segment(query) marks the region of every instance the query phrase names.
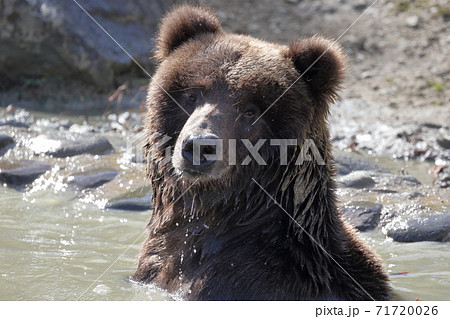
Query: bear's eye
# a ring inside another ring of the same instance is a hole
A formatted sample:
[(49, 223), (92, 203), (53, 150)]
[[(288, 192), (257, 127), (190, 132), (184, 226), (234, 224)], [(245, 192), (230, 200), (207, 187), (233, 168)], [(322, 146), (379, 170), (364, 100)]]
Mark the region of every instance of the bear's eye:
[(189, 94), (187, 97), (188, 102), (191, 103), (195, 103), (197, 99), (196, 95), (192, 94)]
[(248, 110), (244, 112), (244, 115), (248, 117), (253, 117), (255, 114), (255, 112), (251, 110)]

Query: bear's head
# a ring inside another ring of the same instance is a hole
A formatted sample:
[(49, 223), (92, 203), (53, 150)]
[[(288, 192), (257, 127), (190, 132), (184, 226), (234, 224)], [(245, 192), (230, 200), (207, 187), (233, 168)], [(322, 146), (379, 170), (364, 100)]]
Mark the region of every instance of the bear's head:
[[(198, 181), (226, 180), (229, 185), (239, 171), (248, 170), (263, 172), (270, 166), (288, 164), (280, 162), (282, 149), (279, 143), (272, 140), (289, 141), (288, 146), (301, 146), (306, 139), (313, 139), (320, 152), (327, 152), (324, 145), (328, 143), (328, 132), (326, 120), (329, 103), (335, 100), (343, 75), (344, 63), (342, 51), (330, 40), (317, 36), (300, 39), (286, 46), (265, 42), (249, 36), (224, 33), (216, 16), (205, 8), (185, 5), (177, 8), (163, 19), (157, 39), (156, 56), (161, 63), (150, 85), (147, 103), (149, 110), (147, 122), (150, 135), (149, 144), (151, 155), (152, 174), (160, 175), (162, 170), (171, 176), (186, 182)], [(159, 143), (164, 138), (164, 144)]]

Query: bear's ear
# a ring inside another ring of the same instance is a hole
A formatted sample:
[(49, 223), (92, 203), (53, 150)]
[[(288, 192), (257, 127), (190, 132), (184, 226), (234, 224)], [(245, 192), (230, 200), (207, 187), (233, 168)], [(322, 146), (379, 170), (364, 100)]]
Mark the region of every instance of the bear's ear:
[(221, 32), (220, 22), (214, 13), (203, 7), (194, 5), (181, 5), (170, 12), (164, 17), (160, 26), (157, 38), (157, 46), (155, 56), (161, 61), (171, 54), (175, 49), (188, 40), (202, 33), (214, 33)]
[(334, 101), (338, 96), (338, 91), (343, 80), (345, 65), (345, 59), (341, 48), (330, 40), (324, 38), (319, 36), (313, 36), (313, 37), (301, 39), (290, 44), (286, 54), (293, 62), (296, 69), (310, 89), (313, 96), (323, 101)]

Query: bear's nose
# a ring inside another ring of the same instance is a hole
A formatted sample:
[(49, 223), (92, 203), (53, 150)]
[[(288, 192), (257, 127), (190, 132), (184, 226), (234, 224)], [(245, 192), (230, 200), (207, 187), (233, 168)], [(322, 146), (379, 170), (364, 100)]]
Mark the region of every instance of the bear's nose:
[(184, 140), (182, 144), (182, 157), (186, 160), (191, 164), (195, 166), (203, 166), (208, 164), (218, 159), (220, 151), (220, 141), (217, 137), (212, 135), (202, 136), (192, 136), (192, 135)]

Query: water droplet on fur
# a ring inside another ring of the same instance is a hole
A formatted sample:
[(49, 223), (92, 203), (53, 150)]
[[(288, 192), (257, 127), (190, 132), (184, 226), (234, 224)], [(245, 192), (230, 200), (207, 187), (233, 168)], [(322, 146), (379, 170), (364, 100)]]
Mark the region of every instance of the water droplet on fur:
[(193, 253), (196, 253), (198, 251), (195, 249), (193, 249)]
[(177, 228), (179, 225), (178, 221), (176, 224)]
[(190, 293), (192, 292), (190, 288), (188, 291), (188, 294), (192, 294)]

